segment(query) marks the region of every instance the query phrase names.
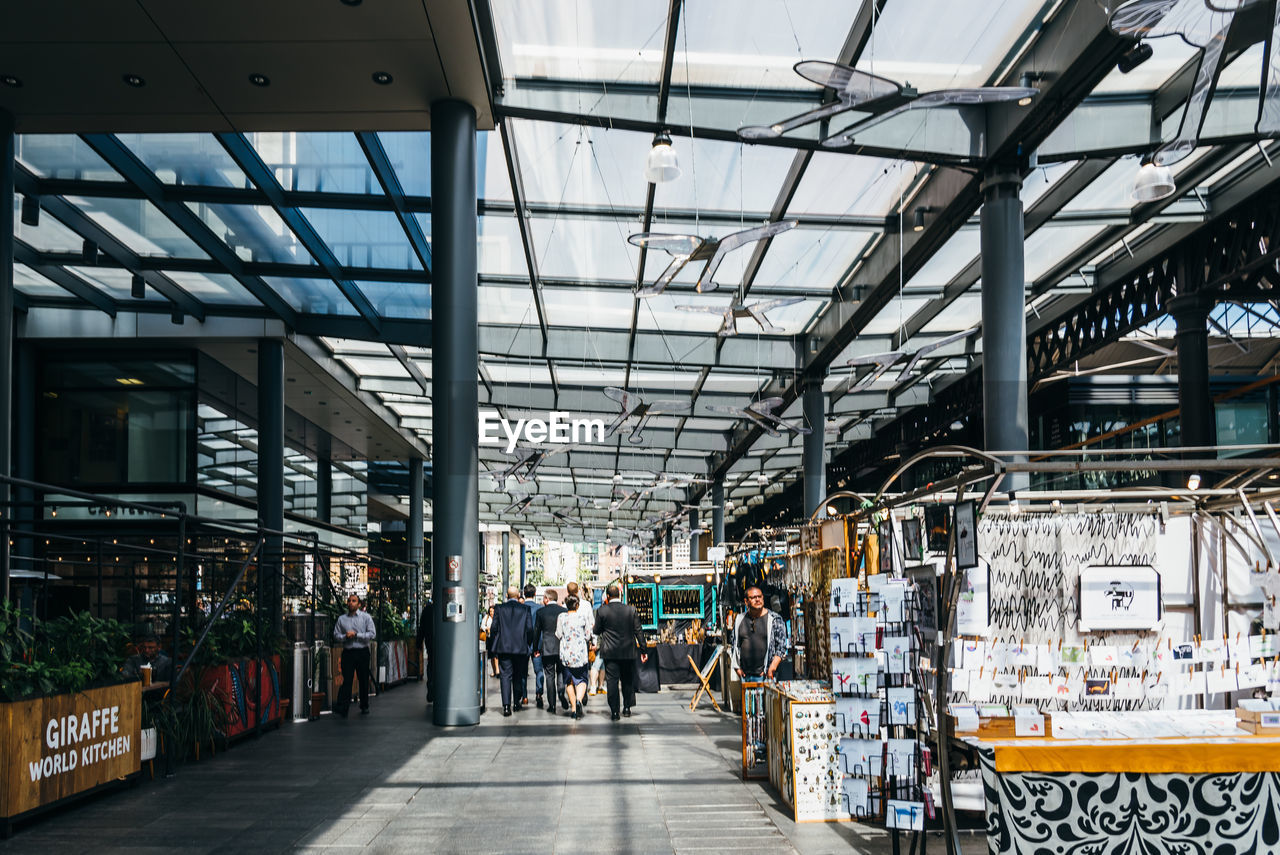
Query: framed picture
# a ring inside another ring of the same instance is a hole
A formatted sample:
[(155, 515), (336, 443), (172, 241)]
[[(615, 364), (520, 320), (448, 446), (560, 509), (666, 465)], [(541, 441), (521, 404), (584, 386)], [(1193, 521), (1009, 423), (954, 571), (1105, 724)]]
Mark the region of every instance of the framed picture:
[(956, 504), (954, 508), (955, 519), (956, 563), (956, 569), (963, 570), (978, 566), (978, 558), (976, 538), (976, 505), (972, 500)]
[(962, 571), (962, 584), (956, 607), (956, 634), (964, 636), (983, 636), (988, 632), (990, 620), (989, 567), (983, 564)]
[(922, 530), (920, 520), (915, 518), (909, 518), (901, 522), (904, 558), (909, 562), (919, 561), (923, 557), (922, 544)]
[(893, 573), (893, 524), (892, 519), (886, 519), (878, 524), (878, 557), (879, 572), (889, 574)]
[(924, 510), (927, 547), (931, 552), (945, 553), (948, 548), (950, 532), (951, 518), (949, 508), (939, 505), (928, 505)]
[(917, 625), (925, 642), (934, 641), (938, 630), (938, 616), (940, 612), (940, 585), (935, 568), (931, 564), (907, 568), (905, 572), (908, 579), (916, 586), (919, 605), (919, 616)]
[(1159, 573), (1150, 565), (1108, 566), (1085, 567), (1081, 572), (1079, 580), (1079, 631), (1084, 632), (1107, 630), (1150, 630), (1158, 623), (1162, 615), (1161, 582)]

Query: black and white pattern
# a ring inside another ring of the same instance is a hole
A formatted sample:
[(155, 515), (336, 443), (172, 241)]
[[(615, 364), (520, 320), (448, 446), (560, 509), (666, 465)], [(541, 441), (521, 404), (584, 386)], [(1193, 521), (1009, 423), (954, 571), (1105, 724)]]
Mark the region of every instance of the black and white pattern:
[(993, 750), (979, 750), (986, 804), (988, 844), (991, 855), (1237, 855), (1280, 852), (1280, 773), (1149, 774), (1131, 773), (996, 773)]

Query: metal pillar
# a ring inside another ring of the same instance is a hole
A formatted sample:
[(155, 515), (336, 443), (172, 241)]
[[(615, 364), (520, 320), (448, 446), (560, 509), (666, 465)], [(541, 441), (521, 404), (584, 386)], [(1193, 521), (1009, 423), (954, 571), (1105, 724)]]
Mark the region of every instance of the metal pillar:
[(1211, 296), (1193, 293), (1175, 297), (1169, 301), (1169, 312), (1176, 322), (1180, 439), (1178, 444), (1185, 447), (1208, 446), (1216, 445), (1216, 426), (1214, 406), (1210, 389), (1209, 374), (1207, 317), (1214, 304)]
[(699, 549), (700, 544), (699, 517), (698, 509), (694, 508), (689, 511), (689, 527), (691, 532), (689, 541), (690, 555), (690, 561), (692, 562), (700, 560)]
[(666, 531), (664, 545), (664, 562), (663, 570), (664, 574), (672, 572), (674, 567), (674, 556), (673, 551), (674, 541), (673, 530), (669, 527)]
[[(35, 414), (37, 403), (36, 378), (36, 360), (34, 348), (26, 342), (15, 345), (15, 371), (13, 391), (14, 410), (13, 469), (15, 477), (31, 481), (36, 480), (36, 435)], [(14, 514), (17, 531), (13, 553), (19, 559), (11, 561), (20, 569), (35, 570), (35, 541), (31, 534), (36, 517), (35, 492), (29, 488), (19, 487), (14, 490), (14, 497), (17, 503)]]
[(502, 589), (499, 596), (499, 602), (506, 600), (506, 589), (512, 585), (511, 555), (510, 532), (503, 532), (502, 539), (503, 558), (502, 571)]
[(432, 272), (433, 354), (433, 571), (436, 668), (432, 717), (438, 727), (479, 724), (481, 656), (478, 647), (478, 416), (476, 119), (475, 111), (468, 103), (444, 99), (431, 105), (432, 245), (434, 265)]
[[(14, 319), (14, 285), (13, 281), (15, 132), (14, 118), (8, 113), (0, 109), (0, 475), (10, 476), (12, 455), (11, 444)], [(11, 511), (9, 507), (10, 489), (8, 484), (0, 483), (0, 510), (4, 515), (4, 525), (0, 529), (0, 603), (8, 599), (10, 572), (9, 526), (8, 521)]]
[[(258, 522), (264, 529), (283, 530), (284, 496), (284, 396), (285, 378), (283, 341), (278, 339), (263, 339), (258, 341), (258, 472)], [(259, 567), (263, 597), (259, 611), (273, 629), (282, 626), (283, 575), (282, 570), (282, 539), (272, 535), (265, 540)]]
[(802, 393), (803, 416), (811, 432), (803, 439), (804, 495), (804, 513), (807, 518), (820, 509), (823, 499), (827, 496), (825, 470), (825, 399), (821, 378), (809, 380)]
[(318, 442), (317, 455), (316, 504), (316, 518), (320, 523), (332, 523), (332, 443), (329, 434), (321, 434)]
[(409, 515), (406, 533), (407, 559), (412, 566), (409, 584), (410, 611), (411, 619), (416, 623), (420, 613), (420, 588), (422, 576), (424, 533), (424, 461), (419, 458), (411, 458), (408, 462), (409, 494)]
[(722, 479), (716, 479), (712, 485), (712, 545), (719, 545), (725, 543), (725, 493)]
[[(1015, 168), (993, 168), (983, 182), (983, 202), (980, 225), (982, 301), (984, 431), (986, 449), (994, 451), (1025, 451), (1028, 447), (1027, 367), (1024, 282), (1024, 231), (1023, 208), (1020, 196), (1021, 175)], [(1001, 490), (1025, 489), (1029, 482), (1027, 473), (1006, 474)]]
[(522, 590), (527, 583), (527, 568), (526, 547), (522, 537), (519, 544), (519, 573), (520, 587)]

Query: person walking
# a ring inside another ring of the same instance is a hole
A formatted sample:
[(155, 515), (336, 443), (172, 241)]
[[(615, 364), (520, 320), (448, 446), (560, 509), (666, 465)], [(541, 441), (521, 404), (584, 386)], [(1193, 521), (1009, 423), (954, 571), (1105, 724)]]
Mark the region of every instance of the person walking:
[(485, 648), (491, 676), (495, 677), (499, 676), (498, 669), (498, 660), (493, 651), (493, 642), (494, 638), (493, 631), (494, 606), (490, 605), (481, 621), (481, 630), (484, 634)]
[(432, 668), (434, 664), (433, 645), (432, 599), (428, 597), (420, 615), (417, 637), (417, 646), (422, 652), (422, 674), (426, 682), (426, 698), (428, 703), (432, 703)]
[(741, 680), (775, 679), (776, 671), (786, 654), (788, 645), (785, 621), (780, 615), (766, 608), (762, 591), (757, 587), (750, 587), (746, 593), (744, 610), (734, 622), (731, 646), (731, 664)]
[(566, 612), (565, 606), (559, 605), (557, 591), (547, 589), (543, 598), (543, 603), (535, 619), (535, 638), (533, 655), (540, 664), (538, 704), (542, 706), (542, 676), (546, 678), (547, 711), (554, 714), (556, 708), (556, 701), (558, 696), (562, 707), (568, 709), (569, 705), (565, 692), (565, 681), (561, 666), (560, 643), (556, 633), (559, 617)]
[(370, 667), (370, 648), (376, 638), (376, 630), (372, 617), (360, 608), (360, 597), (353, 593), (347, 599), (348, 612), (337, 619), (334, 630), (334, 639), (343, 645), (340, 663), (343, 681), (333, 711), (343, 719), (347, 718), (355, 679), (359, 680), (358, 698), (362, 715), (369, 713)]
[(588, 661), (588, 645), (592, 628), (577, 596), (571, 594), (566, 597), (565, 612), (558, 615), (555, 634), (559, 641), (560, 658), (565, 672), (566, 693), (568, 702), (565, 707), (573, 719), (583, 718), (583, 702), (586, 694)]
[(637, 653), (642, 662), (647, 661), (647, 654), (641, 652), (643, 635), (639, 616), (635, 607), (621, 601), (621, 588), (618, 582), (613, 582), (606, 589), (607, 602), (595, 611), (594, 632), (599, 638), (599, 656), (604, 658), (608, 700), (612, 721), (618, 721), (621, 701), (621, 714), (629, 717), (634, 704), (637, 673)]
[[(535, 686), (537, 706), (540, 710), (543, 706), (543, 694), (544, 682), (543, 665), (540, 658), (535, 655), (536, 649), (531, 641), (525, 672), (521, 675), (520, 684), (521, 705), (528, 706), (528, 665), (532, 664), (535, 676)], [(525, 584), (523, 591), (522, 604), (529, 610), (532, 624), (536, 627), (537, 616), (542, 606), (536, 599), (536, 587), (531, 584)]]
[(527, 673), (527, 663), (533, 636), (533, 628), (530, 612), (519, 599), (520, 590), (512, 585), (507, 592), (507, 601), (495, 607), (491, 632), (493, 636), (493, 652), (498, 657), (501, 696), (504, 716), (511, 716), (513, 709), (513, 690), (516, 694), (513, 711), (520, 712), (523, 708), (519, 683), (520, 675)]

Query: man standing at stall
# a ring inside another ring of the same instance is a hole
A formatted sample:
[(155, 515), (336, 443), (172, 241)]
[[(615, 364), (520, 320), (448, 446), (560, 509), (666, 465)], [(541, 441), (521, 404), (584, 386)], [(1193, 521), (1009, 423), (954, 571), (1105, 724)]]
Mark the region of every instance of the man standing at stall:
[(504, 717), (512, 714), (512, 692), (516, 692), (514, 709), (518, 712), (523, 708), (520, 695), (520, 676), (526, 674), (530, 647), (533, 639), (533, 626), (530, 612), (520, 600), (520, 589), (512, 585), (507, 592), (508, 600), (494, 608), (494, 617), (490, 631), (494, 637), (492, 651), (499, 661), (500, 686)]
[(641, 622), (636, 608), (621, 601), (621, 588), (618, 582), (613, 582), (606, 589), (607, 602), (595, 611), (594, 633), (599, 636), (599, 656), (604, 658), (607, 687), (607, 697), (613, 721), (619, 721), (619, 690), (621, 682), (621, 714), (629, 717), (635, 702), (635, 691), (637, 679), (637, 653), (642, 662), (647, 661), (647, 654), (640, 653), (643, 641)]
[(781, 616), (765, 607), (763, 591), (757, 587), (750, 587), (746, 593), (744, 612), (737, 617), (734, 625), (731, 650), (733, 668), (740, 679), (757, 681), (763, 679), (773, 680), (778, 668), (786, 654), (788, 645), (786, 625)]
[(353, 690), (353, 680), (359, 679), (358, 697), (362, 714), (369, 714), (370, 664), (370, 649), (376, 637), (376, 629), (372, 617), (360, 608), (360, 597), (353, 593), (347, 599), (348, 614), (339, 616), (335, 624), (334, 639), (342, 643), (341, 668), (343, 682), (333, 711), (342, 718), (347, 718)]

